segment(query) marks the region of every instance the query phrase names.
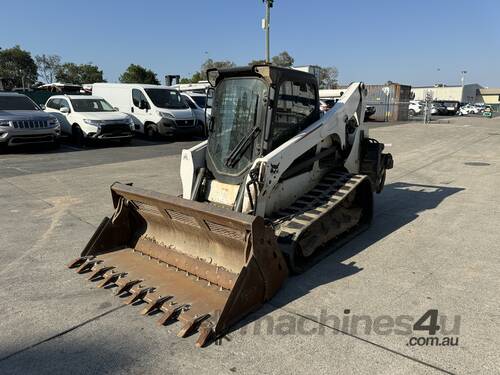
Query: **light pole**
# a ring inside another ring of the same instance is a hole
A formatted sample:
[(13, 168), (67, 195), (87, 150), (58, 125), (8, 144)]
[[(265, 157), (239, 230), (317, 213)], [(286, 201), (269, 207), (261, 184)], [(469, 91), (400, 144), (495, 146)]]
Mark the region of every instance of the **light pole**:
[(266, 12), (265, 19), (262, 20), (262, 28), (265, 29), (266, 33), (266, 63), (270, 63), (270, 10), (273, 6), (273, 1), (275, 0), (263, 0), (264, 3), (266, 3)]
[(467, 75), (467, 71), (466, 70), (462, 70), (461, 73), (461, 84), (462, 88), (464, 87), (465, 75), (466, 73)]

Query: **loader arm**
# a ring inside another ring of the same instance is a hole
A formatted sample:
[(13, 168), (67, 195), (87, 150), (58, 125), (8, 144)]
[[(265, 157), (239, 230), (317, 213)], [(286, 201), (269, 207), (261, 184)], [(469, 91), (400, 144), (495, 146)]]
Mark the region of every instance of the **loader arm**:
[[(350, 173), (359, 173), (359, 153), (362, 137), (368, 137), (368, 130), (361, 125), (364, 114), (363, 98), (366, 94), (364, 83), (352, 83), (335, 106), (320, 119), (309, 126), (301, 132), (265, 156), (254, 160), (252, 170), (259, 171), (259, 178), (260, 188), (253, 200), (256, 204), (255, 214), (259, 216), (265, 216), (268, 199), (285, 171), (291, 166), (294, 161), (310, 149), (332, 135), (337, 135), (341, 142), (342, 149), (350, 148), (350, 152), (346, 162), (346, 167)], [(354, 117), (358, 125), (355, 134), (349, 136), (355, 140), (349, 145), (349, 140), (346, 134), (346, 123)], [(248, 175), (247, 184), (252, 182), (252, 174)], [(255, 195), (255, 189), (250, 191)]]

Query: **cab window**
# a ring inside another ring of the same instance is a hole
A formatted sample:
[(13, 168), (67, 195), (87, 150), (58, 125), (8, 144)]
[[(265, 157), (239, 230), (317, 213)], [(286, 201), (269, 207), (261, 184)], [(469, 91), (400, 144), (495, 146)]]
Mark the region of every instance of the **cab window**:
[(56, 99), (51, 99), (48, 101), (46, 106), (49, 108), (59, 110), (60, 108), (60, 99), (54, 98)]
[(133, 103), (135, 107), (140, 108), (142, 102), (148, 103), (148, 102), (145, 96), (141, 91), (137, 89), (133, 89), (132, 91), (132, 95)]
[(301, 82), (285, 81), (280, 86), (278, 96), (275, 116), (271, 135), (272, 149), (276, 148), (297, 134), (306, 127), (313, 122), (312, 114), (315, 112), (316, 105), (315, 90), (311, 84)]
[(59, 98), (60, 102), (59, 110), (64, 107), (68, 108), (69, 109), (71, 108), (67, 100), (65, 99), (60, 99)]
[(196, 109), (196, 105), (191, 101), (191, 99), (183, 95), (182, 97), (187, 104), (191, 109)]

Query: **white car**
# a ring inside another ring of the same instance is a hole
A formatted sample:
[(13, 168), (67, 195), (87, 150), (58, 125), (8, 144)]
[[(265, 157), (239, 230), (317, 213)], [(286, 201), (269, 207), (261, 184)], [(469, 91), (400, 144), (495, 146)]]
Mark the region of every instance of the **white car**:
[(418, 115), (422, 113), (424, 109), (424, 105), (422, 102), (415, 100), (411, 100), (409, 103), (409, 115), (412, 116)]
[(475, 106), (471, 104), (467, 104), (465, 105), (460, 107), (458, 113), (460, 116), (464, 115), (473, 114), (477, 114), (480, 112), (478, 108)]
[(168, 86), (139, 84), (94, 83), (92, 89), (93, 94), (101, 96), (119, 110), (130, 115), (133, 118), (136, 132), (143, 133), (148, 137), (153, 138), (157, 135), (172, 136), (179, 134), (196, 134), (202, 131), (202, 124), (198, 122), (196, 116), (181, 96), (179, 91)]
[(205, 110), (208, 121), (211, 113), (211, 107), (206, 105), (206, 99), (207, 99), (205, 94), (189, 92), (182, 92), (181, 95), (185, 100), (188, 105), (192, 110), (196, 117), (198, 121), (205, 125)]
[(72, 139), (78, 144), (83, 144), (89, 139), (114, 139), (118, 140), (122, 143), (129, 143), (133, 135), (134, 124), (131, 117), (126, 114), (117, 111), (105, 100), (101, 97), (84, 95), (57, 95), (49, 98), (45, 105), (45, 111), (55, 116), (61, 125), (61, 132), (71, 135)]

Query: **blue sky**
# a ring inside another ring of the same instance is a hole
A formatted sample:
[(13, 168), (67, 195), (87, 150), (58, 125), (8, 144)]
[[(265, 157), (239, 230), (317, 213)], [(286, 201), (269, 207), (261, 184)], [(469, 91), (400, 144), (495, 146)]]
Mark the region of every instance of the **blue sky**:
[[(415, 85), (436, 83), (459, 84), (461, 70), (467, 69), (466, 82), (500, 87), (500, 0), (480, 0), (473, 2), (465, 0), (422, 0), (418, 1), (396, 0), (308, 0), (275, 0), (271, 18), (271, 53), (276, 54), (286, 49), (295, 59), (297, 65), (313, 64), (338, 67), (340, 82), (345, 83), (360, 80), (370, 83), (383, 83), (389, 80)], [(66, 0), (22, 0), (18, 1), (1, 1), (2, 29), (0, 33), (0, 47), (7, 48), (17, 44), (35, 54), (59, 54), (63, 60), (80, 63), (93, 62), (103, 69), (106, 80), (114, 82), (130, 63), (141, 64), (153, 70), (162, 78), (166, 73), (187, 76), (196, 71), (207, 57), (215, 59), (228, 59), (240, 64), (264, 56), (264, 33), (259, 22), (265, 12), (262, 0), (159, 0), (155, 1), (107, 0), (70, 1)]]

